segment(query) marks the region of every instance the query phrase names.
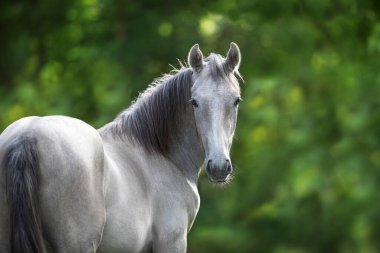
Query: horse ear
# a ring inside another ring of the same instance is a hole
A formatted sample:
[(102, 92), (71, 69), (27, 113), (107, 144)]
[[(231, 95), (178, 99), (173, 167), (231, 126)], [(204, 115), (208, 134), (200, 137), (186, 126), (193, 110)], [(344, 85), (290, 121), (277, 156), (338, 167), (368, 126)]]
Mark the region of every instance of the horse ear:
[(200, 49), (198, 44), (195, 44), (190, 50), (188, 56), (188, 63), (189, 65), (194, 71), (198, 73), (202, 70), (203, 66), (203, 55)]
[(241, 56), (239, 48), (236, 43), (232, 42), (231, 42), (230, 46), (224, 65), (227, 72), (230, 73), (239, 68), (241, 59)]

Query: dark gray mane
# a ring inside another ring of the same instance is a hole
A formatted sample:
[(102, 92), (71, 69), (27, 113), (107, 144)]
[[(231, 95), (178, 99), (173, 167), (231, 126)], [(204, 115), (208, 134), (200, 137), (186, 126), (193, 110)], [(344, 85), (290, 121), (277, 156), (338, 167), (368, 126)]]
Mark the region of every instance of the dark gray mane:
[[(180, 130), (182, 118), (186, 112), (186, 108), (190, 108), (191, 88), (193, 84), (193, 80), (192, 76), (193, 72), (192, 68), (183, 67), (179, 70), (174, 70), (171, 74), (167, 74), (162, 77), (155, 80), (146, 91), (139, 95), (132, 105), (118, 116), (113, 123), (111, 127), (111, 132), (116, 135), (122, 138), (127, 137), (143, 146), (146, 150), (158, 152), (164, 154), (168, 153), (171, 136), (177, 136)], [(209, 67), (209, 74), (214, 79), (227, 78), (231, 78), (231, 74), (227, 73), (224, 67), (224, 58), (216, 54), (211, 54), (205, 60)]]
[(154, 81), (150, 87), (135, 100), (131, 106), (123, 112), (115, 119), (116, 127), (112, 129), (113, 133), (123, 138), (126, 136), (140, 144), (149, 151), (157, 151), (164, 154), (169, 151), (169, 135), (178, 132), (178, 121), (184, 109), (189, 102), (191, 94), (192, 78), (192, 70), (189, 68), (183, 68), (173, 73), (175, 74), (168, 74)]

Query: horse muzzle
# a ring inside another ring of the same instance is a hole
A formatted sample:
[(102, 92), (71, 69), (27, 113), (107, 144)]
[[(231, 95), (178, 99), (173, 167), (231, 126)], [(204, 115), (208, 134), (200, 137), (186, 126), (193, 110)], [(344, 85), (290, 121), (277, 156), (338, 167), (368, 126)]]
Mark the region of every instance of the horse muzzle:
[(226, 182), (229, 176), (232, 172), (232, 166), (230, 160), (226, 158), (227, 159), (219, 160), (221, 161), (209, 159), (207, 162), (206, 167), (206, 173), (208, 177), (211, 182)]

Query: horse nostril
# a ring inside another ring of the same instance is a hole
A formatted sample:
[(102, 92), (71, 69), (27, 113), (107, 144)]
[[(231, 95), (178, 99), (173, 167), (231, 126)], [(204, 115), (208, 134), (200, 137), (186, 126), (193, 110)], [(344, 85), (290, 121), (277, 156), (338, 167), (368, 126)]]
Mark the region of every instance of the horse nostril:
[(231, 163), (229, 159), (226, 159), (227, 166), (226, 170), (227, 174), (228, 174), (232, 172), (232, 168)]
[(211, 158), (210, 160), (208, 160), (206, 167), (206, 168), (210, 168), (212, 163), (212, 162)]

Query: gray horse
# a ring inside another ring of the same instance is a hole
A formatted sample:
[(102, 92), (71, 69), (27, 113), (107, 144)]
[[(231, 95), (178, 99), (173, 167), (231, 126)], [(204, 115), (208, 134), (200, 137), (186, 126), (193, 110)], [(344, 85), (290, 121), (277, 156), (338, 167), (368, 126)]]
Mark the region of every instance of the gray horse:
[(231, 177), (232, 168), (229, 153), (236, 125), (238, 105), (240, 101), (239, 76), (240, 52), (236, 43), (232, 42), (226, 58), (216, 54), (204, 58), (197, 44), (192, 47), (188, 56), (188, 68), (184, 67), (155, 81), (133, 104), (110, 123), (97, 130), (77, 119), (62, 116), (32, 117), (23, 118), (10, 125), (0, 136), (0, 252), (23, 253), (77, 253), (160, 252), (164, 253), (186, 252), (187, 237), (200, 205), (197, 183), (201, 165), (205, 164), (207, 177), (213, 182), (227, 182)]

